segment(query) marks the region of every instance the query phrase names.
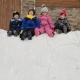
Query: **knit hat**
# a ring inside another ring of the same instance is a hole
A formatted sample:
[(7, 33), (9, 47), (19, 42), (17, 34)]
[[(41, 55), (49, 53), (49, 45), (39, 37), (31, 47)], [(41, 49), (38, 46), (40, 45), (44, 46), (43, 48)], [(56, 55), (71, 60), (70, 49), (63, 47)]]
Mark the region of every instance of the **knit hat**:
[(13, 18), (15, 14), (16, 16), (16, 14), (20, 16), (19, 12), (15, 11), (13, 13)]
[(41, 13), (46, 12), (48, 12), (48, 9), (45, 5), (44, 3), (41, 7)]
[(28, 15), (30, 11), (33, 11), (33, 15), (37, 14), (36, 13), (34, 9), (30, 9), (28, 13)]
[(66, 10), (65, 9), (61, 11), (60, 14), (60, 15), (64, 14), (66, 17)]

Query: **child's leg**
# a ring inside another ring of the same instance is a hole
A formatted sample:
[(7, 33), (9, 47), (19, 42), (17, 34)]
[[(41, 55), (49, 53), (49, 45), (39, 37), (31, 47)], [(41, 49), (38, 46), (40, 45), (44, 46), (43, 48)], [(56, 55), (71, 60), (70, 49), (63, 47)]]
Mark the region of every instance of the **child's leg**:
[(54, 30), (59, 34), (63, 33), (62, 32), (62, 31), (63, 30), (59, 29)]
[(36, 36), (40, 35), (39, 34), (39, 29), (37, 28), (35, 28), (35, 32), (34, 30)]
[(15, 29), (17, 30), (17, 31), (18, 36), (20, 32), (20, 28)]
[(45, 31), (44, 27), (39, 28), (41, 29), (35, 28), (35, 35), (37, 36), (41, 34), (45, 33)]
[(51, 37), (54, 37), (54, 32), (51, 28), (47, 27), (45, 29), (47, 34)]
[(54, 30), (59, 29), (59, 28), (60, 27), (56, 26), (55, 25)]
[(24, 40), (28, 35), (28, 29), (24, 29), (23, 34), (22, 32), (21, 40)]
[(59, 26), (55, 26), (54, 30), (59, 34), (63, 32), (63, 28)]
[(13, 35), (17, 37), (18, 33), (17, 34), (17, 30), (13, 30)]
[(17, 28), (13, 30), (13, 35), (15, 36), (19, 35), (20, 31), (20, 28)]
[(31, 33), (33, 37), (35, 34), (35, 28), (30, 28), (29, 30)]
[(71, 30), (67, 28), (67, 32), (70, 32)]
[(12, 34), (13, 33), (12, 30), (9, 30), (7, 33), (8, 36), (10, 37)]
[(28, 32), (28, 40), (32, 40), (32, 37), (36, 34), (34, 32), (34, 28), (30, 28)]
[(64, 24), (63, 28), (63, 32), (65, 33), (69, 32), (67, 30), (67, 28)]

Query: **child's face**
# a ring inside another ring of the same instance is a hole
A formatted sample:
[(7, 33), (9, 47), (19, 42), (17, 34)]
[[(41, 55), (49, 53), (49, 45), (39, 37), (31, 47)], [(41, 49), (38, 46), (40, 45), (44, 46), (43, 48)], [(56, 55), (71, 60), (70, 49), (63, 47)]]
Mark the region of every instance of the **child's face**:
[(19, 15), (15, 14), (14, 17), (16, 19), (20, 18), (19, 17)]
[(61, 15), (60, 16), (61, 19), (63, 19), (67, 17), (63, 14)]
[(33, 11), (31, 11), (30, 10), (29, 15), (33, 15)]
[(45, 12), (43, 12), (42, 15), (47, 15), (47, 13)]

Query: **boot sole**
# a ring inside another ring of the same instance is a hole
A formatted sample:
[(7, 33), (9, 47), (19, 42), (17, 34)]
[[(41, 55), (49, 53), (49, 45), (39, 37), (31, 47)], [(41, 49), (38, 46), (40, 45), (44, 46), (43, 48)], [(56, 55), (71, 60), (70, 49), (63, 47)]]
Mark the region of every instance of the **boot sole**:
[(67, 33), (67, 29), (65, 25), (63, 28), (65, 35)]
[(35, 31), (35, 35), (38, 36), (39, 35), (39, 31), (36, 27)]
[(62, 32), (62, 31), (58, 29), (54, 30), (59, 34), (63, 33)]

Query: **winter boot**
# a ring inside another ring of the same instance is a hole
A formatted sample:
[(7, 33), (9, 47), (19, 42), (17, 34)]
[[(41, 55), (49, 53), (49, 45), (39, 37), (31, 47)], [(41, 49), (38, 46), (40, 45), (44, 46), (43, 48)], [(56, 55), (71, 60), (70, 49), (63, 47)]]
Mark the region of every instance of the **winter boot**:
[(59, 34), (63, 33), (62, 32), (62, 31), (58, 29), (54, 30)]
[(39, 29), (37, 28), (35, 28), (35, 35), (38, 36), (39, 34)]
[(24, 40), (25, 39), (23, 35), (21, 38), (21, 40)]
[(7, 33), (7, 37), (8, 35), (9, 37), (12, 35), (12, 31), (8, 31)]
[(48, 34), (50, 37), (54, 37), (54, 33), (53, 32), (49, 32)]
[(27, 34), (25, 31), (21, 36), (21, 40), (24, 40), (26, 38)]
[(28, 40), (32, 40), (32, 34), (29, 30), (28, 33)]
[(18, 34), (16, 30), (13, 31), (14, 36), (16, 36), (16, 38)]
[(67, 32), (67, 27), (65, 26), (63, 26), (63, 30), (66, 35)]

